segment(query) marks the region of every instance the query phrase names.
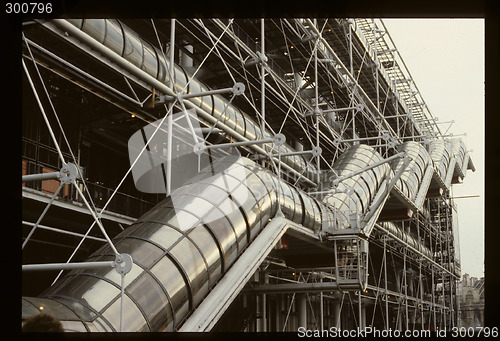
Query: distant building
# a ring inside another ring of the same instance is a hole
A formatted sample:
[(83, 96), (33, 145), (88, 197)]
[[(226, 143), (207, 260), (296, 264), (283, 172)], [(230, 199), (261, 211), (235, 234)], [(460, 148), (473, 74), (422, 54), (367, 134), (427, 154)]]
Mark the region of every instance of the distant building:
[(471, 277), (467, 274), (464, 274), (459, 286), (460, 307), (461, 319), (461, 326), (466, 328), (471, 327), (484, 327), (484, 277), (479, 279), (475, 277)]

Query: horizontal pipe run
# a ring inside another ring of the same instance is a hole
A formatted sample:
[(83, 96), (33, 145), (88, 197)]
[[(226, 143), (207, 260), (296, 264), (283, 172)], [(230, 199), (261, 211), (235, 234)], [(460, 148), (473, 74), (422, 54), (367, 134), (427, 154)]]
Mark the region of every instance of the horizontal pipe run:
[(355, 290), (360, 290), (360, 285), (358, 281), (344, 284), (337, 282), (324, 282), (302, 283), (294, 283), (272, 284), (265, 284), (257, 285), (248, 290), (248, 292), (261, 293), (313, 293), (320, 292), (337, 291), (341, 289), (350, 291)]
[(30, 182), (44, 180), (55, 180), (59, 178), (60, 178), (60, 172), (51, 172), (49, 173), (45, 173), (26, 175), (22, 176), (22, 182)]
[(22, 265), (22, 271), (37, 271), (60, 270), (88, 269), (93, 268), (93, 269), (100, 268), (116, 268), (116, 261), (103, 261), (101, 262), (89, 262), (67, 263), (56, 263), (38, 264), (34, 264)]
[(383, 227), (383, 226), (376, 223), (374, 226), (379, 230), (386, 234), (400, 243), (405, 246), (412, 251), (416, 253), (423, 258), (428, 261), (434, 266), (443, 271), (446, 272), (456, 278), (460, 278), (459, 277), (439, 264), (434, 261), (434, 260), (427, 256), (419, 250), (413, 247), (406, 242)]
[[(42, 47), (28, 39), (25, 40), (27, 44), (34, 47), (62, 64), (67, 67), (85, 77), (93, 81), (109, 90), (118, 95), (142, 107), (143, 103), (121, 92), (110, 86), (106, 83), (102, 81), (65, 60), (65, 59), (61, 58), (53, 53)], [(36, 59), (35, 62), (40, 63)]]

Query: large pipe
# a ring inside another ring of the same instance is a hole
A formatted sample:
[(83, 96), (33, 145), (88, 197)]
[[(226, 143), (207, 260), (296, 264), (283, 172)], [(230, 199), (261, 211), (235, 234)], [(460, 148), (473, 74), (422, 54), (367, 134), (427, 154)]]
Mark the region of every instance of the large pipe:
[(446, 178), (447, 170), (450, 160), (450, 156), (449, 145), (443, 140), (432, 140), (429, 145), (429, 154), (434, 164), (434, 169), (435, 167), (437, 173), (443, 180)]
[[(411, 161), (402, 174), (396, 185), (411, 201), (415, 200), (422, 181), (428, 166), (432, 164), (431, 158), (424, 146), (417, 142), (409, 141), (399, 145), (396, 149), (400, 152), (404, 152), (409, 156)], [(398, 159), (391, 162), (391, 168), (395, 171), (400, 168), (403, 163), (403, 159)]]
[[(354, 204), (349, 204), (336, 208), (336, 216), (330, 205), (335, 196), (328, 196), (324, 203), (293, 187), (249, 159), (233, 156), (228, 156), (205, 168), (187, 184), (173, 191), (172, 195), (141, 217), (130, 227), (114, 238), (113, 242), (118, 252), (130, 254), (135, 262), (128, 276), (125, 291), (125, 331), (143, 331), (176, 330), (189, 314), (200, 302), (279, 209), (286, 218), (316, 231), (321, 229), (323, 221), (331, 223), (336, 219), (335, 228), (349, 228), (348, 219), (337, 219), (353, 206), (363, 211), (370, 199), (387, 175), (389, 168), (386, 164), (370, 169), (370, 174), (363, 174), (347, 179), (359, 195), (369, 196), (357, 199), (338, 193), (342, 200), (355, 200)], [(80, 330), (120, 330), (118, 314), (120, 307), (120, 278), (111, 270), (88, 269), (80, 271), (72, 271), (50, 288), (38, 298), (23, 298), (24, 306), (43, 306), (45, 312), (49, 312), (62, 321), (65, 327)], [(358, 145), (351, 148), (333, 167), (339, 173), (381, 160), (380, 155), (371, 147)], [(115, 253), (106, 245), (90, 256), (89, 261), (108, 261), (113, 259)], [(80, 315), (79, 322), (70, 322)], [(367, 181), (373, 185), (358, 185)], [(345, 186), (343, 181), (338, 186)]]
[[(391, 170), (387, 163), (382, 163), (383, 159), (377, 151), (371, 147), (366, 145), (354, 145), (338, 158), (333, 166), (333, 170), (326, 174), (326, 180), (322, 184), (322, 189), (330, 189), (333, 182), (337, 191), (320, 197), (323, 201), (333, 208), (336, 214), (335, 219), (340, 226), (347, 224), (350, 214), (357, 212), (363, 215), (368, 210), (369, 206), (376, 194), (390, 174)], [(369, 169), (362, 173), (356, 174), (358, 170), (366, 168), (373, 164), (380, 164), (379, 166)], [(347, 178), (351, 173), (356, 175)], [(344, 179), (337, 184), (338, 179)]]
[[(345, 187), (348, 180), (356, 195), (347, 196), (343, 193), (324, 197), (322, 202), (293, 187), (249, 159), (233, 156), (228, 156), (205, 168), (187, 184), (175, 190), (170, 196), (140, 218), (130, 227), (114, 238), (113, 242), (118, 252), (131, 254), (134, 262), (131, 272), (126, 276), (124, 307), (124, 331), (175, 331), (203, 299), (279, 209), (286, 218), (318, 232), (325, 220), (337, 228), (349, 228), (348, 219), (338, 219), (354, 208), (363, 211), (390, 170), (386, 163), (339, 183), (339, 187)], [(120, 331), (120, 277), (114, 270), (102, 269), (87, 269), (70, 272), (38, 298), (23, 298), (23, 315), (27, 316), (41, 310), (52, 314), (62, 322), (66, 329), (85, 331)], [(371, 147), (357, 145), (348, 150), (333, 166), (338, 175), (380, 160), (380, 155)], [(89, 257), (89, 261), (111, 261), (116, 256), (107, 243)], [(418, 242), (410, 236), (403, 236), (407, 243), (423, 251)]]

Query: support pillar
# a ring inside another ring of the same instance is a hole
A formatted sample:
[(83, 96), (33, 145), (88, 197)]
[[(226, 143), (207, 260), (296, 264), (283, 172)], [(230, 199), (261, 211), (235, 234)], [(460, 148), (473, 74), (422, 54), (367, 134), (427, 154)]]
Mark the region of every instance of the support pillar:
[(302, 327), (307, 328), (307, 298), (306, 294), (301, 294), (297, 295), (298, 315), (298, 327)]
[(333, 316), (334, 322), (333, 320), (333, 325), (335, 328), (340, 329), (341, 327), (340, 314), (341, 316), (341, 307), (340, 300), (335, 300), (333, 304)]
[(361, 319), (360, 324), (360, 328), (363, 329), (366, 327), (366, 303), (365, 305), (362, 301), (361, 306), (361, 315), (360, 313)]

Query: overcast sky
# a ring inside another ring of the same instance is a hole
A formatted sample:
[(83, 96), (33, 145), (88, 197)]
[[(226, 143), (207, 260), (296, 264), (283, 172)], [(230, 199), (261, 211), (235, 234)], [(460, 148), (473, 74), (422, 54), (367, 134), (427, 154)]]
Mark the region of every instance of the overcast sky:
[[(467, 171), (463, 184), (454, 185), (452, 192), (454, 197), (477, 195), (480, 197), (457, 199), (459, 225), (462, 274), (467, 273), (472, 276), (484, 277), (484, 92), (484, 19), (387, 19), (383, 20), (393, 40), (430, 110), (439, 122), (456, 120), (449, 132), (456, 134), (468, 133), (463, 138), (467, 148), (474, 150), (471, 154), (477, 172)], [(448, 124), (443, 124), (444, 131), (448, 128)]]

